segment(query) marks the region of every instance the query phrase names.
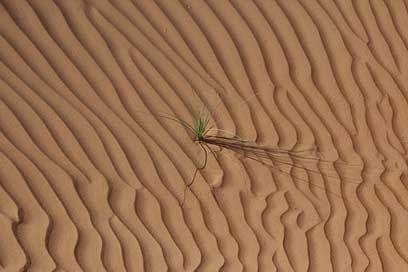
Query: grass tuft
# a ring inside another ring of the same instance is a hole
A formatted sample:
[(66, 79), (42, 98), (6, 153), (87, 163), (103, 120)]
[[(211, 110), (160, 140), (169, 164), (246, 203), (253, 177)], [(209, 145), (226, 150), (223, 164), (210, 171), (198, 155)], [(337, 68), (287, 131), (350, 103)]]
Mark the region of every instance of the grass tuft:
[[(290, 175), (295, 180), (308, 182), (292, 175), (288, 172), (284, 171), (274, 163), (281, 164), (315, 173), (324, 176), (338, 179), (338, 177), (323, 174), (319, 171), (307, 168), (293, 163), (293, 160), (311, 160), (332, 163), (332, 162), (322, 160), (318, 157), (304, 156), (306, 152), (316, 151), (316, 149), (309, 149), (298, 151), (266, 147), (260, 146), (240, 138), (240, 137), (228, 131), (214, 128), (210, 123), (211, 116), (220, 104), (218, 103), (212, 111), (208, 111), (204, 106), (193, 115), (192, 125), (185, 120), (165, 114), (155, 114), (155, 116), (173, 121), (184, 127), (191, 135), (194, 142), (200, 146), (204, 153), (204, 158), (202, 166), (196, 167), (191, 179), (184, 191), (182, 206), (184, 205), (186, 192), (194, 183), (198, 172), (204, 169), (207, 165), (209, 155), (212, 155), (218, 162), (217, 154), (224, 149), (230, 150), (240, 155), (245, 159), (250, 159), (286, 174)], [(331, 192), (324, 187), (311, 183), (311, 185), (342, 198), (339, 194)], [(351, 183), (360, 183), (358, 181)], [(215, 146), (217, 150), (213, 149)], [(248, 100), (243, 101), (247, 102)]]

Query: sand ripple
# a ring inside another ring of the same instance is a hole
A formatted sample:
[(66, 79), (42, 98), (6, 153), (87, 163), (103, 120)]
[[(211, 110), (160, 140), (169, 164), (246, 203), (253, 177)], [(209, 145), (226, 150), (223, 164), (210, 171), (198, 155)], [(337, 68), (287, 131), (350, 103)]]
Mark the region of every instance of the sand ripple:
[[(404, 1), (267, 0), (182, 0), (178, 1), (156, 0), (3, 0), (0, 6), (0, 271), (266, 271), (408, 271), (408, 176), (406, 158), (408, 146), (408, 65), (408, 8)], [(216, 126), (260, 144), (290, 149), (305, 149), (316, 146), (322, 160), (299, 161), (289, 158), (289, 162), (307, 169), (277, 162), (275, 169), (235, 155), (231, 152), (221, 152), (218, 162), (213, 157), (188, 192), (183, 206), (183, 192), (195, 169), (203, 163), (202, 150), (192, 142), (186, 130), (154, 114), (167, 113), (189, 121), (193, 110), (203, 104), (209, 107), (218, 104), (217, 92), (221, 101), (213, 115)]]

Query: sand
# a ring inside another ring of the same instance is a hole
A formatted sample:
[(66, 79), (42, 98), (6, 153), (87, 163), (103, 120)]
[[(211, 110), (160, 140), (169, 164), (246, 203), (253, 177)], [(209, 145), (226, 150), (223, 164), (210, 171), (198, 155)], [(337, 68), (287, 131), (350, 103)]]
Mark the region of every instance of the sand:
[[(332, 271), (408, 271), (408, 170), (406, 161), (408, 146), (408, 5), (402, 0), (230, 0), (53, 0), (5, 0), (0, 2), (0, 271), (74, 271), (203, 271), (327, 272)], [(311, 150), (306, 160), (285, 156), (289, 165), (271, 160), (272, 167), (247, 158), (225, 149), (218, 153), (218, 160), (209, 154), (207, 166), (199, 172), (191, 187), (185, 190), (196, 168), (204, 164), (204, 152), (185, 129), (176, 122), (157, 116), (164, 113), (192, 123), (192, 113), (203, 106), (211, 111), (211, 124), (258, 145), (297, 151)]]

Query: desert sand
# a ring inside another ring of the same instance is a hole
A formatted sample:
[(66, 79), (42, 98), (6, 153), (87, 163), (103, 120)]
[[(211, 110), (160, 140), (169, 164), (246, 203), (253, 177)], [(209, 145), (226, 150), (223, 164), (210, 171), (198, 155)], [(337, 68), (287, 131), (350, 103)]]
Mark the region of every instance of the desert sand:
[[(408, 4), (402, 0), (97, 0), (2, 0), (0, 4), (0, 271), (60, 272), (93, 271), (251, 272), (408, 271), (408, 42)], [(203, 166), (205, 154), (186, 128), (162, 115), (180, 118), (191, 124), (193, 113), (202, 108), (211, 113), (210, 123), (219, 129), (259, 146), (308, 152), (304, 160), (283, 153), (285, 163), (271, 159), (269, 164), (263, 164), (224, 148), (215, 158), (209, 153), (206, 167), (199, 171), (192, 185), (187, 187), (196, 168)]]

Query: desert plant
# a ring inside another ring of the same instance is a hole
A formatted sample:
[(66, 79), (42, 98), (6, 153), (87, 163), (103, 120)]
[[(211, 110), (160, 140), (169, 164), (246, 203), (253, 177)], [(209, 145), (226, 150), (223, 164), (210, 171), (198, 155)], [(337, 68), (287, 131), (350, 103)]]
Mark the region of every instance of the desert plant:
[[(217, 108), (218, 104), (212, 111), (208, 111), (204, 106), (192, 116), (193, 120), (191, 124), (184, 120), (167, 114), (154, 114), (158, 117), (167, 119), (175, 122), (187, 129), (192, 138), (192, 140), (200, 146), (204, 153), (204, 158), (202, 166), (196, 167), (194, 172), (190, 181), (185, 187), (182, 205), (184, 204), (186, 191), (192, 186), (196, 178), (198, 172), (206, 168), (210, 153), (218, 162), (217, 153), (225, 149), (227, 149), (241, 155), (243, 158), (250, 159), (289, 175), (290, 173), (284, 171), (279, 167), (274, 164), (277, 162), (295, 168), (302, 169), (307, 171), (316, 173), (323, 176), (337, 178), (303, 166), (293, 163), (292, 159), (301, 160), (313, 160), (323, 162), (325, 161), (316, 156), (312, 157), (303, 155), (308, 152), (317, 150), (314, 148), (297, 151), (260, 146), (243, 139), (236, 135), (228, 131), (220, 129), (216, 129), (214, 125), (210, 125), (210, 118)], [(333, 192), (331, 192), (325, 188), (316, 184), (311, 183), (311, 185), (341, 198), (341, 196)], [(290, 176), (297, 181), (309, 182), (298, 177)], [(212, 149), (217, 147), (217, 150)]]

